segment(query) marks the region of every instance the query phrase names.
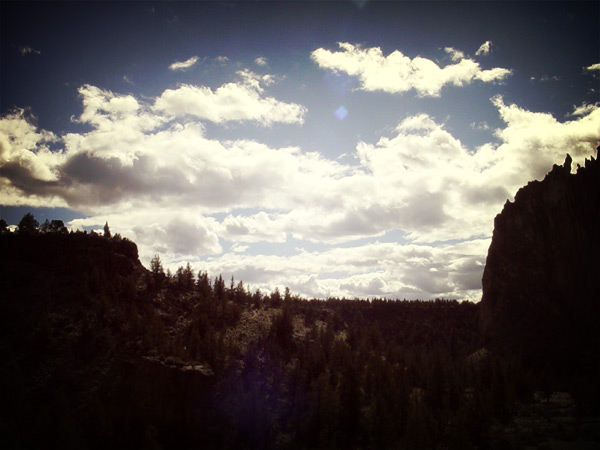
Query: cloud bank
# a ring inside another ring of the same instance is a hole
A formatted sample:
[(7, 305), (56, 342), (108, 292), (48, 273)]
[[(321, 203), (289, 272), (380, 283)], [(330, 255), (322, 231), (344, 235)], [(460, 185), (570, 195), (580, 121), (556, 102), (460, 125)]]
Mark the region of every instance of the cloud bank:
[[(477, 148), (468, 148), (441, 123), (425, 113), (405, 117), (375, 142), (359, 140), (349, 152), (355, 161), (346, 163), (295, 147), (275, 147), (250, 139), (221, 140), (207, 134), (207, 121), (223, 127), (242, 122), (258, 127), (301, 126), (308, 109), (299, 104), (282, 102), (265, 94), (272, 78), (240, 70), (238, 80), (215, 89), (187, 84), (166, 90), (151, 99), (116, 93), (87, 84), (78, 89), (83, 111), (74, 119), (89, 130), (58, 135), (35, 126), (24, 110), (17, 110), (0, 118), (0, 205), (65, 206), (89, 216), (69, 223), (73, 227), (102, 227), (107, 220), (113, 229), (137, 242), (144, 264), (157, 252), (169, 268), (190, 261), (196, 269), (234, 277), (263, 290), (285, 285), (305, 296), (383, 296), (405, 298), (453, 297), (480, 300), (480, 282), (495, 215), (523, 184), (541, 178), (570, 151), (575, 166), (594, 153), (600, 132), (600, 106), (587, 104), (575, 107), (568, 120), (561, 121), (547, 113), (528, 111), (497, 96), (490, 100), (504, 126), (494, 130), (495, 139)], [(392, 67), (427, 67), (398, 53), (385, 59), (377, 49), (364, 50), (344, 44), (341, 61), (368, 59)], [(476, 65), (454, 49), (446, 50), (455, 64), (433, 70), (462, 72), (462, 65)], [(403, 81), (409, 89), (418, 89), (429, 75), (415, 70)], [(364, 88), (375, 82), (366, 62), (357, 67)], [(462, 82), (485, 77), (477, 65)], [(289, 247), (287, 255), (275, 254), (274, 246), (285, 243)], [(432, 95), (449, 81), (445, 81), (424, 92)]]

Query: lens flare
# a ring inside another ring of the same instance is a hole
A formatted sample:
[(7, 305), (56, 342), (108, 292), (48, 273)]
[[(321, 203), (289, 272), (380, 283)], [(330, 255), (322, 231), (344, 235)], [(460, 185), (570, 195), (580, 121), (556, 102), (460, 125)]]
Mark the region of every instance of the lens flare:
[(340, 106), (335, 112), (334, 114), (340, 121), (344, 120), (348, 113), (347, 109), (344, 106)]

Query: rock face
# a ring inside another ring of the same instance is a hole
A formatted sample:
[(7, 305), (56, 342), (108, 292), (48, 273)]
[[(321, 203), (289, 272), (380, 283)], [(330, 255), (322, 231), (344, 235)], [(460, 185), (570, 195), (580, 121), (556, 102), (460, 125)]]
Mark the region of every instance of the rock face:
[(568, 154), (563, 166), (555, 165), (542, 182), (534, 181), (519, 190), (513, 203), (507, 201), (502, 212), (495, 219), (493, 236), (482, 281), (483, 287), (480, 315), (481, 328), (488, 345), (517, 354), (534, 367), (546, 367), (550, 364), (558, 372), (598, 363), (590, 361), (590, 354), (597, 351), (599, 346), (600, 264), (600, 162), (596, 159), (586, 160), (585, 167), (579, 167), (576, 174), (571, 174), (571, 158)]

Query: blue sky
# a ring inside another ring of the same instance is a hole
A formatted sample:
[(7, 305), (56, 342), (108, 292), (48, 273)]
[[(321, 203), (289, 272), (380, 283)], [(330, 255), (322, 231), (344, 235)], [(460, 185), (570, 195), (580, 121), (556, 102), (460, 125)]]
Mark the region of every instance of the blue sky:
[(188, 262), (196, 269), (235, 278), (264, 291), (286, 286), (304, 296), (481, 299), (481, 277), (496, 215), (521, 186), (544, 175), (569, 152), (577, 164), (594, 155), (600, 132), (599, 2), (288, 2), (1, 2), (0, 215), (13, 225), (29, 210), (39, 219), (60, 217), (73, 228), (101, 228), (107, 220), (113, 230), (136, 241), (144, 265), (157, 253), (171, 270)]

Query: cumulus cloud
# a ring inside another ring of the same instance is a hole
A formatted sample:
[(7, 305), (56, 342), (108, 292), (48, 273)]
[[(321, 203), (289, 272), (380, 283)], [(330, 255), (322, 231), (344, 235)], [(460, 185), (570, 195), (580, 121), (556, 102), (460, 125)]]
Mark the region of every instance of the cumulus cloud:
[(419, 56), (411, 58), (396, 50), (385, 57), (379, 47), (364, 49), (349, 43), (338, 43), (340, 51), (332, 51), (322, 48), (314, 50), (311, 55), (312, 60), (323, 69), (344, 72), (349, 75), (358, 77), (360, 84), (360, 89), (368, 91), (383, 91), (391, 93), (401, 93), (414, 90), (421, 96), (439, 96), (442, 88), (447, 85), (463, 86), (477, 80), (485, 82), (499, 81), (504, 79), (511, 74), (510, 70), (502, 68), (495, 68), (488, 70), (482, 69), (477, 62), (464, 56), (462, 52), (449, 47), (445, 49), (453, 63), (440, 67), (435, 61)]
[(311, 252), (300, 249), (296, 254), (284, 257), (273, 255), (225, 254), (203, 261), (203, 266), (212, 273), (222, 273), (225, 277), (238, 276), (249, 282), (252, 287), (267, 291), (272, 290), (276, 286), (288, 286), (293, 291), (309, 297), (314, 296), (360, 297), (417, 298), (427, 299), (438, 296), (478, 300), (482, 270), (485, 260), (485, 253), (490, 243), (489, 239), (477, 239), (467, 242), (441, 246), (419, 245), (377, 242), (361, 245), (333, 248), (322, 251)]
[(190, 68), (196, 64), (198, 62), (199, 58), (198, 56), (194, 56), (184, 61), (172, 63), (169, 67), (169, 69), (173, 71), (186, 70)]
[[(208, 137), (199, 116), (169, 112), (156, 106), (165, 93), (150, 101), (84, 84), (79, 91), (83, 111), (75, 120), (88, 126), (89, 130), (58, 135), (38, 128), (22, 109), (0, 118), (0, 203), (7, 205), (67, 206), (90, 216), (73, 221), (70, 226), (102, 227), (108, 219), (112, 229), (136, 241), (145, 264), (158, 252), (167, 266), (189, 261), (212, 274), (230, 274), (264, 290), (280, 283), (303, 295), (328, 296), (370, 295), (413, 298), (447, 297), (476, 298), (494, 217), (508, 198), (530, 180), (542, 178), (555, 163), (562, 163), (568, 150), (576, 165), (594, 153), (600, 133), (600, 108), (597, 104), (575, 107), (570, 120), (560, 121), (547, 113), (531, 112), (495, 96), (491, 101), (505, 125), (495, 131), (495, 141), (470, 150), (443, 125), (427, 114), (409, 115), (375, 143), (358, 141), (353, 165), (294, 147), (274, 148), (254, 140), (221, 141)], [(298, 248), (292, 256), (280, 257), (255, 250), (265, 243), (282, 243), (292, 239), (313, 250)], [(260, 80), (248, 72), (237, 86), (255, 93), (254, 101), (260, 103), (266, 99)], [(385, 239), (391, 231), (401, 233), (405, 243), (372, 242)], [(222, 95), (218, 89), (208, 96), (214, 105)], [(228, 244), (241, 244), (236, 251), (222, 253)], [(219, 112), (222, 121), (240, 116)], [(251, 116), (258, 125), (267, 120), (264, 116)]]
[(600, 109), (597, 105), (584, 111), (575, 111), (585, 114), (573, 120), (560, 122), (549, 113), (538, 113), (528, 111), (516, 105), (506, 105), (501, 96), (492, 99), (506, 125), (505, 128), (497, 130), (496, 135), (504, 141), (497, 149), (502, 155), (506, 163), (506, 168), (510, 167), (515, 173), (520, 170), (524, 172), (522, 176), (531, 179), (541, 179), (554, 163), (562, 163), (565, 153), (569, 152), (573, 158), (575, 168), (577, 163), (583, 164), (584, 157), (595, 154), (594, 149), (600, 135)]
[[(262, 97), (264, 91), (260, 83), (266, 80), (248, 71), (242, 71), (237, 74), (242, 78), (241, 82), (225, 84), (214, 91), (209, 87), (184, 84), (175, 89), (167, 89), (155, 100), (154, 109), (162, 113), (173, 117), (192, 116), (218, 123), (229, 121), (255, 121), (267, 126), (277, 122), (283, 123), (302, 124), (306, 110), (302, 105), (281, 102), (272, 97)], [(271, 80), (267, 77), (266, 82)]]
[[(56, 185), (60, 177), (60, 166), (65, 162), (65, 156), (63, 152), (55, 152), (50, 149), (50, 144), (58, 142), (60, 138), (53, 133), (45, 130), (39, 130), (32, 123), (32, 119), (24, 109), (18, 109), (3, 116), (0, 121), (0, 204), (9, 205), (54, 206), (66, 206), (65, 200), (56, 191)], [(43, 198), (37, 194), (43, 193)]]

